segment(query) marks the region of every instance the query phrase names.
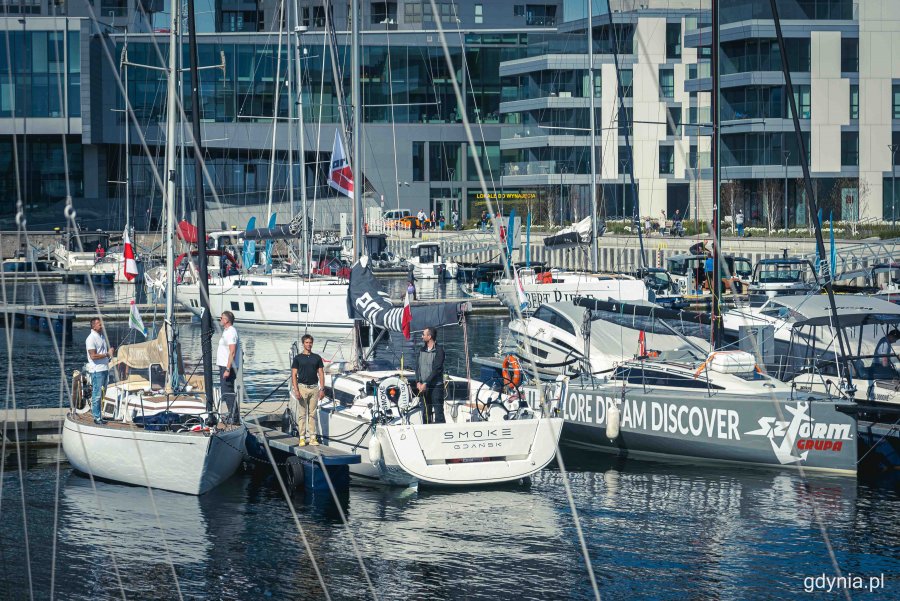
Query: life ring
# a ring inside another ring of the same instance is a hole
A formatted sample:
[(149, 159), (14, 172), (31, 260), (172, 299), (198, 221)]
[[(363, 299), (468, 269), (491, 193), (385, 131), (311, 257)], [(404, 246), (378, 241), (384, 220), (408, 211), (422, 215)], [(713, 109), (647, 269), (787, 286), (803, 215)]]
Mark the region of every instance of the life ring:
[(509, 388), (514, 389), (521, 383), (522, 377), (522, 372), (519, 361), (515, 355), (510, 354), (505, 357), (502, 366), (502, 376), (506, 384)]

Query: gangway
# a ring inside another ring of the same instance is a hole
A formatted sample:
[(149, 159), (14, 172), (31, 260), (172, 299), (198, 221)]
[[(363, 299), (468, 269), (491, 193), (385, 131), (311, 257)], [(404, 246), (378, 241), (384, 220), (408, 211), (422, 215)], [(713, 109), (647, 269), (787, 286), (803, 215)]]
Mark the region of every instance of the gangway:
[[(836, 250), (836, 259), (834, 268), (835, 280), (848, 280), (860, 277), (869, 277), (872, 267), (879, 264), (891, 263), (900, 259), (900, 237), (895, 239), (839, 245)], [(819, 258), (815, 252), (804, 256), (814, 265), (818, 257), (823, 265), (827, 265), (830, 261), (830, 257)], [(825, 272), (824, 268), (820, 266), (820, 272)]]

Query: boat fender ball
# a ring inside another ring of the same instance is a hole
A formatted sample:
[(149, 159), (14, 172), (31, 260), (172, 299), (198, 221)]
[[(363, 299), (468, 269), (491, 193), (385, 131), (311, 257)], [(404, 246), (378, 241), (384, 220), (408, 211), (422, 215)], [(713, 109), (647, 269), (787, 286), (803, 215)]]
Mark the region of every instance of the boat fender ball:
[(369, 459), (372, 464), (379, 464), (382, 460), (382, 451), (381, 444), (377, 437), (373, 436), (370, 440), (368, 449)]
[(619, 436), (620, 430), (620, 411), (617, 405), (612, 404), (608, 409), (607, 414), (606, 436), (611, 440), (615, 440)]

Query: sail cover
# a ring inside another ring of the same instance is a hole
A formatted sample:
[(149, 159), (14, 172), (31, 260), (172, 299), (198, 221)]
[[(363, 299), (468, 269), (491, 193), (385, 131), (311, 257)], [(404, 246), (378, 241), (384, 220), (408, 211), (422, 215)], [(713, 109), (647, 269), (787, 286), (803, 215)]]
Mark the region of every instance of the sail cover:
[[(348, 314), (351, 318), (364, 320), (376, 327), (399, 333), (403, 332), (404, 306), (395, 307), (387, 293), (382, 290), (372, 271), (371, 262), (364, 256), (352, 266), (348, 291)], [(445, 303), (411, 306), (411, 331), (420, 331), (427, 327), (439, 327), (458, 324), (461, 313), (467, 309), (469, 303), (450, 302)]]

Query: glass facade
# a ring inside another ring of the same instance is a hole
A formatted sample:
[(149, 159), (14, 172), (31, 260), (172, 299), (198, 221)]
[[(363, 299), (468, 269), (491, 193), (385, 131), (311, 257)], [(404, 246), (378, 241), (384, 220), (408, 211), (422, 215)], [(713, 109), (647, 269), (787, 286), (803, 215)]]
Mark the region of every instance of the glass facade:
[[(721, 158), (723, 167), (741, 166), (784, 165), (784, 151), (790, 152), (788, 164), (794, 166), (800, 165), (798, 159), (800, 155), (797, 148), (796, 137), (793, 132), (787, 133), (774, 132), (770, 133), (754, 133), (724, 134), (720, 137), (722, 141)], [(808, 156), (809, 152), (809, 133), (804, 131), (803, 135)]]
[[(805, 20), (809, 19), (822, 20), (853, 20), (853, 0), (778, 0), (777, 4), (780, 18), (786, 20)], [(773, 19), (769, 2), (756, 2), (744, 0), (721, 0), (720, 9), (720, 22), (724, 24), (734, 22), (758, 19), (758, 20)]]
[(841, 132), (841, 166), (859, 166), (859, 132)]
[[(751, 38), (722, 44), (721, 63), (722, 74), (743, 73), (757, 71), (780, 71), (782, 67), (779, 45), (776, 39)], [(789, 66), (792, 72), (808, 72), (810, 68), (810, 38), (787, 38), (785, 42)]]
[[(17, 142), (18, 178), (16, 172), (16, 158), (13, 152), (13, 141), (11, 136), (0, 136), (0, 194), (6, 201), (0, 204), (0, 215), (13, 215), (16, 209), (17, 185), (21, 186), (22, 197), (26, 202), (26, 209), (35, 209), (66, 198), (67, 194), (65, 165), (67, 160), (69, 165), (68, 184), (73, 198), (83, 195), (83, 148), (78, 137), (68, 137), (64, 146), (60, 136), (19, 136)], [(67, 155), (64, 160), (63, 153), (65, 148)], [(56, 220), (61, 219), (61, 215), (56, 215)]]
[(42, 31), (9, 31), (9, 56), (6, 44), (0, 44), (0, 117), (79, 117), (81, 113), (81, 76), (80, 32)]

